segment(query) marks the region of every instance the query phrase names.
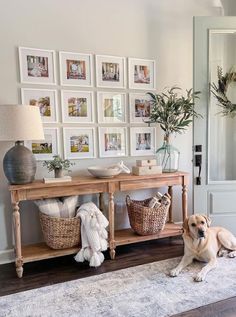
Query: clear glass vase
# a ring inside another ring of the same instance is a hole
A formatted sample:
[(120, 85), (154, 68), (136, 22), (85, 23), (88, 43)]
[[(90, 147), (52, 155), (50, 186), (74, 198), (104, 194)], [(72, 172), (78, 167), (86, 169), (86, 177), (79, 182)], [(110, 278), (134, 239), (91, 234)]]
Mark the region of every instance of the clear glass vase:
[(179, 150), (170, 144), (169, 140), (169, 136), (164, 135), (164, 142), (162, 146), (158, 149), (157, 148), (156, 154), (157, 164), (162, 166), (162, 171), (165, 173), (172, 173), (178, 171), (179, 165), (179, 158), (180, 154)]

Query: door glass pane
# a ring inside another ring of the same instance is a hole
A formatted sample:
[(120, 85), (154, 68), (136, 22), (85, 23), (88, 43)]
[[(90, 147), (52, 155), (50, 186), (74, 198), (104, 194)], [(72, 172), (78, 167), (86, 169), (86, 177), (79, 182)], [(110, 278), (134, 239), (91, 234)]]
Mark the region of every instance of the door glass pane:
[[(236, 116), (232, 118), (229, 114), (225, 116), (221, 113), (223, 109), (218, 99), (210, 92), (208, 112), (208, 170), (209, 182), (214, 181), (229, 181), (236, 180)], [(209, 33), (209, 66), (210, 84), (216, 84), (217, 89), (219, 86), (218, 81), (221, 70), (224, 77), (227, 72), (236, 72), (236, 30), (216, 30), (211, 30)], [(231, 82), (225, 94), (232, 104), (236, 104), (236, 82)], [(211, 86), (211, 91), (216, 91), (212, 88)]]

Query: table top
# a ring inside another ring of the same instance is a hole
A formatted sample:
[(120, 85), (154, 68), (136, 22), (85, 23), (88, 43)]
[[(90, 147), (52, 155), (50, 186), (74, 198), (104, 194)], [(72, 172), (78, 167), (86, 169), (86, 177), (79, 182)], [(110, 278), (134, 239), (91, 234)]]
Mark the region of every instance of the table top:
[(32, 189), (51, 187), (61, 187), (63, 184), (63, 187), (81, 185), (105, 183), (109, 183), (124, 182), (137, 180), (160, 179), (166, 179), (182, 177), (187, 177), (190, 173), (180, 171), (173, 173), (165, 173), (152, 175), (148, 175), (138, 176), (131, 174), (121, 174), (112, 178), (96, 178), (92, 176), (84, 176), (72, 177), (72, 180), (68, 182), (45, 183), (44, 183), (42, 179), (33, 181), (32, 183), (19, 185), (9, 185), (9, 190), (12, 191)]

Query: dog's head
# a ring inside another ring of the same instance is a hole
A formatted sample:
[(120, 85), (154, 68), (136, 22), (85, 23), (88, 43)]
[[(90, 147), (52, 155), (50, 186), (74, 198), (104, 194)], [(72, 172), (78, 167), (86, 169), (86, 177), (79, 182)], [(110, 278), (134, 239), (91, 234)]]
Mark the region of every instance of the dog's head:
[(201, 215), (198, 214), (194, 215), (189, 216), (191, 217), (186, 218), (183, 224), (183, 228), (185, 233), (196, 239), (203, 238), (205, 238), (207, 230), (209, 227), (211, 222), (210, 218), (205, 215)]

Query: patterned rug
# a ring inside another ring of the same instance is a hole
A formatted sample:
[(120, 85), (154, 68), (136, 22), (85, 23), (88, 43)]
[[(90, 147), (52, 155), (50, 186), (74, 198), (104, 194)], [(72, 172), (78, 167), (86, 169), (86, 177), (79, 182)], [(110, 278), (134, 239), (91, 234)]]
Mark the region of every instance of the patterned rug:
[(221, 300), (231, 297), (236, 296), (236, 259), (222, 258), (218, 258), (218, 267), (209, 273), (205, 281), (198, 283), (193, 281), (193, 276), (204, 264), (196, 262), (184, 270), (184, 272), (175, 278), (168, 277), (168, 273), (172, 268), (176, 266), (180, 258), (168, 259), (170, 260), (161, 261), (103, 274), (32, 290), (6, 296), (0, 297), (0, 317), (6, 316), (9, 317), (13, 316), (28, 317), (40, 316), (47, 317), (58, 317), (56, 316), (69, 317), (77, 316), (86, 317), (138, 317), (136, 316), (148, 317), (152, 316), (159, 317), (169, 316)]

